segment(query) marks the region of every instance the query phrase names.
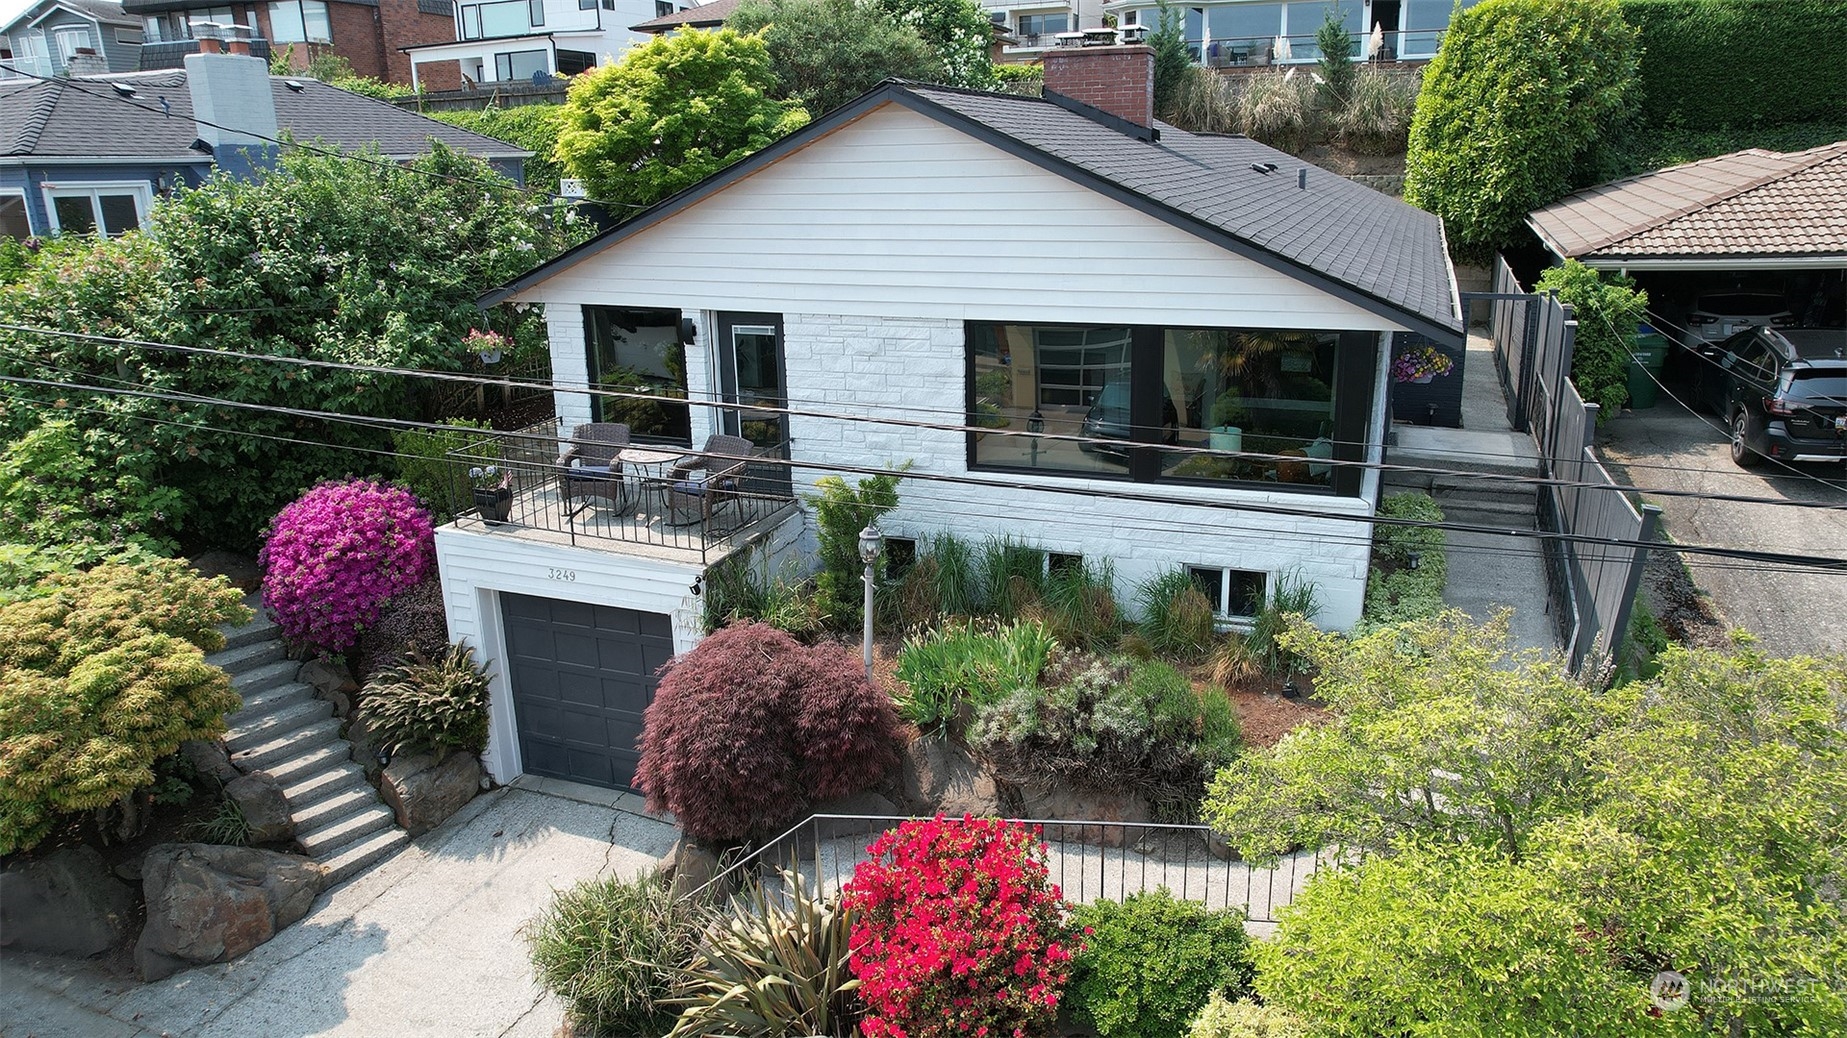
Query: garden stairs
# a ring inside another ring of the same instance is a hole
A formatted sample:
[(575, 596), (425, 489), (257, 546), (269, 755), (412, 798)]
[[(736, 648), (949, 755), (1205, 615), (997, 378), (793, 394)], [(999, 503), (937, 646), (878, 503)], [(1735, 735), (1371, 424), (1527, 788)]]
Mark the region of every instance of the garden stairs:
[(234, 688), (243, 698), (243, 707), (228, 717), (229, 730), (225, 739), (234, 767), (246, 773), (265, 771), (283, 786), (300, 848), (328, 869), (328, 885), (338, 884), (409, 843), (409, 838), (354, 760), (352, 744), (340, 737), (341, 721), (333, 716), (333, 703), (317, 697), (312, 687), (295, 680), (302, 664), (287, 657), (279, 628), (259, 611), (258, 619), (244, 626), (225, 629), (226, 647), (207, 659), (231, 675)]

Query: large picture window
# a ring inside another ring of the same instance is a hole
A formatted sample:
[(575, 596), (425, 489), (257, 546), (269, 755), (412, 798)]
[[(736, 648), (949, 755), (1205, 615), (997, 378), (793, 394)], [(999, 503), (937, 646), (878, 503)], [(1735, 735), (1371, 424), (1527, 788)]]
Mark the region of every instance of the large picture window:
[(116, 185), (108, 184), (67, 184), (45, 187), (44, 192), (55, 232), (62, 234), (92, 234), (115, 237), (138, 228), (149, 204), (149, 194), (145, 185), (133, 184)]
[[(687, 399), (685, 352), (679, 335), (680, 312), (669, 310), (642, 310), (588, 306), (584, 310), (589, 365), (592, 384), (598, 388)], [(627, 423), (635, 440), (691, 445), (690, 410), (688, 404), (593, 395), (592, 409), (597, 421)]]
[(294, 43), (330, 43), (332, 34), (328, 8), (324, 0), (287, 0), (268, 4), (272, 42), (285, 44)]
[(1338, 462), (1363, 460), (1370, 429), (1379, 338), (1378, 333), (1263, 329), (1211, 329), (970, 323), (967, 327), (971, 435), (969, 453), (971, 466), (1106, 476), (1146, 482), (1233, 483), (1357, 494), (1359, 469)]

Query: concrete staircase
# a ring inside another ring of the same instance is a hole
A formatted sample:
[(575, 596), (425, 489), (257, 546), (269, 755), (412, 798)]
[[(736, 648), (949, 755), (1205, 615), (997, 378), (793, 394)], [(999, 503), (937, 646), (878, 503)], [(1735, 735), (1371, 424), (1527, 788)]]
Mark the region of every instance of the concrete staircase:
[(243, 707), (229, 716), (226, 742), (234, 766), (244, 773), (265, 771), (282, 785), (302, 851), (327, 867), (330, 886), (349, 878), (410, 842), (353, 757), (352, 745), (340, 737), (342, 721), (333, 716), (333, 704), (316, 696), (312, 687), (295, 680), (302, 664), (286, 657), (279, 627), (259, 613), (258, 619), (243, 627), (226, 628), (227, 646), (207, 660), (231, 674), (234, 688), (243, 698)]

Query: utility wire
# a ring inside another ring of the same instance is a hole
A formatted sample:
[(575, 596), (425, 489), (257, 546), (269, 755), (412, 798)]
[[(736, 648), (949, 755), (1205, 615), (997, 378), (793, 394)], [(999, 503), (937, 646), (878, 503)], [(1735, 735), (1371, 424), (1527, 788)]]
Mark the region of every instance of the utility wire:
[[(58, 410), (127, 418), (154, 425), (177, 427), (189, 431), (241, 436), (292, 445), (358, 453), (396, 460), (430, 461), (429, 457), (390, 450), (271, 434), (215, 425), (160, 418), (149, 415), (118, 412), (66, 403)], [(1200, 536), (1243, 532), (1265, 534), (1273, 532), (1273, 526), (1218, 520), (1208, 523), (1162, 518), (1137, 518), (1133, 528)], [(1473, 546), (1447, 543), (1443, 551), (1451, 557), (1461, 555), (1530, 558), (1546, 562), (1551, 554), (1544, 548)], [(1790, 572), (1788, 564), (1760, 564), (1698, 558), (1683, 561), (1693, 569), (1778, 575)], [(1016, 522), (1018, 515), (948, 507), (939, 502), (929, 502), (927, 517), (950, 516), (993, 522)], [(1109, 533), (1120, 531), (1122, 525), (1074, 512), (1064, 517), (1059, 525)], [(1316, 536), (1316, 542), (1371, 548), (1374, 539), (1369, 535), (1330, 534)], [(510, 464), (498, 454), (469, 454), (457, 452), (450, 456), (458, 463)], [(460, 430), (480, 433), (484, 439), (494, 434), (491, 430)], [(515, 462), (510, 467), (536, 468)], [(1671, 542), (1659, 546), (1672, 549)], [(593, 525), (588, 534), (596, 537)]]
[[(880, 467), (799, 461), (760, 456), (697, 452), (707, 457), (847, 475), (895, 475), (916, 482), (1025, 491), (1047, 494), (1233, 512), (1307, 518), (1364, 525), (1435, 529), (1544, 540), (1585, 543), (1614, 548), (1656, 548), (1657, 542), (1446, 522), (1434, 522), (1365, 513), (1344, 514), (1258, 502), (1203, 501), (1195, 498), (1010, 481), (986, 477), (920, 472), (902, 472)], [(248, 409), (300, 417), (386, 428), (451, 428), (436, 424), (405, 419), (359, 418), (348, 415), (188, 395), (103, 387), (0, 375), (0, 382), (180, 402)], [(1833, 571), (1847, 571), (1847, 558), (1812, 556), (1707, 545), (1680, 544), (1675, 550), (1710, 556)]]
[[(719, 410), (884, 425), (914, 430), (963, 434), (978, 433), (1008, 438), (1158, 451), (1164, 455), (1186, 455), (1288, 463), (1307, 462), (1299, 455), (1215, 451), (1209, 447), (1166, 445), (1057, 433), (996, 429), (962, 423), (947, 423), (767, 405), (681, 398), (664, 394), (562, 385), (555, 380), (502, 378), (419, 368), (358, 364), (302, 357), (290, 357), (77, 332), (0, 322), (0, 330), (102, 342), (164, 351), (373, 374), (436, 379), (485, 387), (523, 388), (580, 393), (614, 399), (705, 407)], [(1598, 482), (1344, 459), (1308, 459), (1315, 465), (1473, 479), (1489, 483), (1604, 489), (1610, 485)], [(1621, 491), (1667, 497), (1683, 497), (1826, 510), (1847, 510), (1847, 504), (1706, 493), (1671, 488), (1618, 486)]]

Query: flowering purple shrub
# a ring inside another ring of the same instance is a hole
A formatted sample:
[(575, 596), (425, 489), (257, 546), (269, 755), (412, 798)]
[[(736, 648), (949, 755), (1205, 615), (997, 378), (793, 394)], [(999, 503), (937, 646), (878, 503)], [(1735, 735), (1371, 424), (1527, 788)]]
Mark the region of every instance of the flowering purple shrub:
[(259, 557), (264, 570), (262, 602), (288, 638), (335, 652), (352, 646), (361, 630), (376, 621), (382, 604), (393, 595), (415, 586), (434, 566), (432, 518), (409, 491), (367, 480), (321, 483), (276, 515)]

